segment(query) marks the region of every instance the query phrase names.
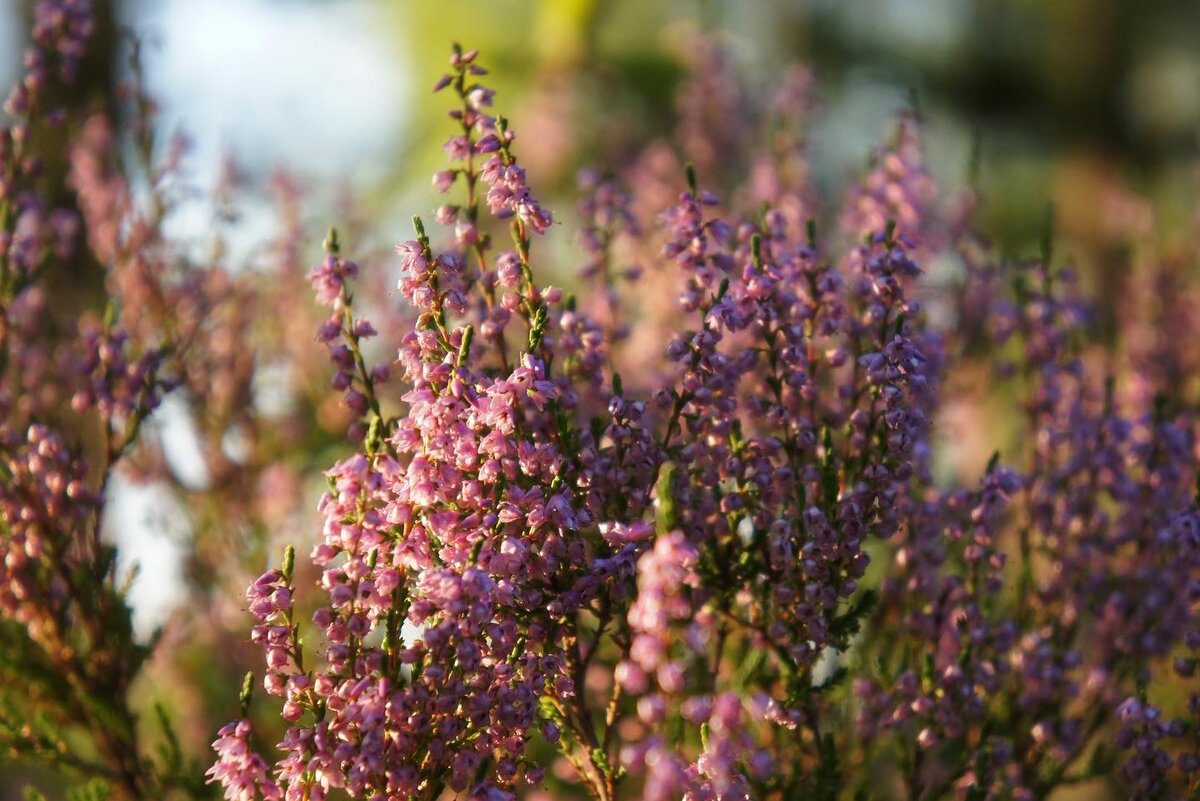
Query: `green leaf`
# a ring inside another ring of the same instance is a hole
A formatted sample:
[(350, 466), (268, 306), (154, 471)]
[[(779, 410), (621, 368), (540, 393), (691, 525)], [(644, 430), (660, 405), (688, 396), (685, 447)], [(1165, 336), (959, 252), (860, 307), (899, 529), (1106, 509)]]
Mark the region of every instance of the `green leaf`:
[(47, 797), (39, 789), (32, 785), (26, 785), (23, 789), (23, 798), (27, 801), (48, 801)]
[(739, 688), (744, 688), (751, 682), (768, 657), (766, 649), (750, 649), (734, 677), (734, 685)]
[(458, 352), (456, 362), (457, 366), (461, 368), (466, 365), (469, 358), (470, 351), (474, 335), (474, 327), (469, 324), (464, 327), (460, 346)]
[(81, 785), (70, 788), (66, 792), (66, 801), (108, 801), (111, 795), (111, 789), (107, 782), (98, 778), (94, 778)]
[(601, 747), (595, 747), (591, 752), (591, 758), (594, 764), (606, 775), (611, 775), (612, 769), (608, 759), (607, 753)]
[(834, 618), (830, 624), (831, 639), (835, 646), (842, 650), (848, 646), (851, 639), (856, 636), (861, 628), (862, 622), (874, 609), (878, 603), (879, 597), (877, 592), (873, 589), (867, 589), (857, 596), (848, 610), (844, 613)]
[(670, 461), (665, 461), (660, 467), (655, 487), (657, 500), (656, 515), (656, 532), (661, 535), (678, 528), (680, 519), (674, 495), (674, 483), (678, 470), (677, 465)]
[(547, 320), (547, 308), (544, 304), (536, 309), (529, 333), (528, 342), (528, 350), (531, 352), (535, 351), (540, 345), (545, 333)]
[(243, 717), (247, 714), (252, 698), (254, 683), (254, 673), (250, 671), (245, 674), (239, 696), (239, 700)]
[[(322, 244), (323, 249), (328, 253), (335, 255), (339, 252), (340, 248), (337, 231), (335, 227), (330, 227), (326, 237)], [(419, 221), (415, 217), (414, 220), (417, 224), (420, 231)]]
[(285, 582), (290, 582), (294, 571), (295, 559), (295, 551), (294, 546), (289, 544), (285, 550), (282, 567), (282, 576)]
[(178, 774), (182, 765), (182, 755), (179, 740), (165, 708), (161, 702), (155, 702), (154, 709), (160, 725), (162, 729), (165, 742), (161, 748), (161, 752), (164, 764), (170, 774)]

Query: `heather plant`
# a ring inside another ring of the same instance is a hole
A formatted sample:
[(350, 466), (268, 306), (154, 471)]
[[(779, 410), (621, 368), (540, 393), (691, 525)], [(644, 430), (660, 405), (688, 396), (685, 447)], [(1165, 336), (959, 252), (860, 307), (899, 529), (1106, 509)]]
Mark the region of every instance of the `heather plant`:
[[(99, 779), (124, 796), (142, 797), (181, 780), (170, 757), (159, 772), (141, 761), (134, 717), (126, 702), (127, 692), (150, 649), (133, 637), (130, 614), (115, 568), (115, 549), (99, 535), (107, 480), (113, 466), (136, 439), (138, 428), (173, 384), (158, 346), (137, 339), (116, 321), (81, 315), (68, 336), (54, 336), (61, 319), (43, 280), (53, 264), (67, 261), (80, 223), (71, 210), (52, 207), (38, 182), (44, 155), (37, 148), (52, 128), (72, 125), (71, 110), (50, 105), (55, 84), (73, 78), (91, 30), (90, 8), (85, 2), (37, 3), (31, 47), (26, 54), (24, 74), (5, 105), (16, 122), (0, 131), (0, 354), (0, 439), (3, 443), (0, 495), (4, 560), (0, 572), (3, 644), (0, 662), (5, 684), (0, 701), (0, 736), (8, 750)], [(94, 457), (85, 461), (78, 437), (89, 434)], [(89, 793), (100, 793), (98, 786), (84, 786)], [(87, 412), (87, 424), (74, 416)], [(117, 233), (106, 243), (116, 246)]]
[[(308, 279), (316, 304), (303, 303), (301, 191), (282, 173), (272, 183), (284, 225), (260, 265), (230, 269), (218, 240), (202, 255), (164, 233), (178, 190), (182, 146), (155, 142), (152, 104), (133, 71), (128, 131), (91, 109), (43, 107), (45, 85), (69, 80), (90, 32), (87, 2), (43, 0), (0, 154), (0, 545), (0, 740), (13, 757), (83, 779), (75, 797), (488, 799), (1040, 799), (1078, 791), (1102, 798), (1200, 798), (1200, 581), (1197, 406), (1187, 334), (1196, 331), (1195, 290), (1177, 263), (1139, 265), (1140, 289), (1174, 288), (1155, 310), (1129, 304), (1116, 345), (1095, 336), (1094, 307), (1048, 231), (1038, 259), (1002, 259), (973, 228), (974, 190), (943, 198), (924, 160), (919, 116), (910, 112), (840, 200), (811, 183), (806, 129), (816, 109), (808, 72), (788, 70), (765, 103), (742, 90), (731, 57), (715, 40), (698, 40), (672, 138), (647, 144), (618, 170), (583, 172), (576, 216), (550, 211), (519, 159), (531, 147), (498, 112), (477, 52), (455, 48), (435, 95), (449, 107), (448, 165), (432, 178), (441, 205), (395, 248), (397, 312), (374, 296), (383, 265), (349, 258), (347, 233), (330, 230)], [(137, 637), (104, 511), (117, 478), (167, 487), (193, 518), (189, 609), (150, 641)], [(219, 729), (204, 771), (166, 703), (148, 703), (132, 689), (163, 660), (171, 697), (191, 694), (172, 647), (191, 634), (213, 645), (205, 661), (235, 718)], [(206, 479), (197, 487), (168, 464), (156, 415), (166, 401), (186, 409)], [(32, 151), (49, 125), (68, 131), (71, 201), (55, 212)], [(976, 468), (952, 464), (948, 409), (968, 407), (994, 455)], [(51, 301), (49, 285), (84, 252), (104, 290), (69, 309)], [(291, 410), (271, 413), (255, 396), (265, 373), (290, 369)], [(323, 469), (324, 489), (313, 526), (289, 508), (311, 466)], [(288, 529), (300, 529), (277, 567), (246, 577)], [(543, 283), (567, 252), (579, 270), (566, 289)], [(954, 280), (933, 282), (922, 265), (951, 262)], [(332, 435), (310, 434), (316, 423), (349, 436), (329, 458)], [(557, 251), (548, 240), (570, 226), (577, 244)], [(1015, 420), (1011, 436), (987, 416)]]
[[(440, 250), (417, 218), (415, 239), (400, 244), (401, 292), (416, 316), (398, 346), (404, 410), (394, 415), (374, 394), (383, 373), (363, 360), (360, 342), (375, 329), (352, 310), (354, 267), (331, 234), (326, 260), (309, 277), (334, 316), (321, 328), (363, 447), (330, 470), (323, 534), (312, 553), (327, 600), (311, 618), (320, 645), (306, 650), (295, 613), (294, 552), (248, 590), (266, 662), (264, 685), (291, 723), (275, 768), (249, 748), (247, 719), (223, 728), (212, 771), (230, 798), (355, 796), (512, 798), (529, 786), (581, 787), (594, 798), (906, 797), (1041, 798), (1066, 785), (1106, 779), (1137, 799), (1195, 794), (1195, 698), (1181, 705), (1171, 671), (1192, 675), (1197, 565), (1194, 421), (1169, 395), (1122, 400), (1083, 342), (1088, 306), (1053, 262), (977, 264), (967, 229), (938, 222), (934, 183), (924, 167), (912, 118), (845, 202), (837, 234), (817, 235), (802, 170), (769, 181), (775, 201), (743, 213), (703, 187), (694, 166), (679, 170), (679, 194), (647, 236), (620, 181), (584, 178), (583, 289), (600, 297), (580, 300), (536, 282), (536, 239), (554, 219), (530, 191), (510, 126), (492, 107), (475, 54), (456, 50), (439, 88), (455, 94), (449, 168), (433, 178), (439, 192), (460, 192), (436, 214), (452, 234)], [(1006, 465), (997, 454), (973, 483), (934, 483), (932, 471), (940, 386), (976, 344), (924, 317), (918, 256), (939, 247), (967, 252), (956, 314), (977, 316), (997, 377), (1023, 398), (1024, 444)], [(637, 353), (637, 393), (614, 370), (621, 342), (657, 308), (626, 319), (613, 258), (620, 239), (648, 236), (642, 272), (676, 288), (675, 332), (655, 356)], [(728, 149), (723, 132), (685, 126), (684, 150)], [(694, 90), (715, 103), (727, 78), (703, 77)], [(513, 248), (495, 244), (507, 226)]]

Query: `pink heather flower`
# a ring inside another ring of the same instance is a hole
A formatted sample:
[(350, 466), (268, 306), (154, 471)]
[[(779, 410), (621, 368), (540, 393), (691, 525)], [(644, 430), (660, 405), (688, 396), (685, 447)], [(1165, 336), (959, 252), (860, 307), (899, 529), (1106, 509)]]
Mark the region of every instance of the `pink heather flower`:
[(443, 170), (435, 173), (432, 180), (434, 188), (443, 193), (448, 192), (451, 188), (458, 174), (458, 170)]
[(493, 156), (484, 166), (481, 172), (482, 180), (490, 185), (487, 195), (488, 206), (492, 213), (501, 219), (514, 216), (530, 226), (539, 233), (544, 233), (553, 222), (552, 215), (534, 199), (527, 184), (525, 170), (515, 164), (505, 164), (500, 156)]
[(356, 264), (351, 261), (344, 261), (333, 255), (325, 256), (321, 264), (309, 273), (308, 277), (312, 284), (319, 303), (328, 306), (333, 306), (337, 305), (343, 288), (346, 282), (357, 277), (358, 269)]
[(208, 783), (218, 782), (222, 784), (226, 801), (256, 801), (261, 798), (267, 801), (278, 801), (283, 795), (278, 785), (271, 779), (266, 763), (262, 757), (250, 750), (248, 741), (252, 725), (247, 719), (223, 726), (213, 746), (218, 756), (216, 763), (207, 771)]
[(444, 150), (448, 158), (452, 161), (460, 161), (465, 160), (471, 151), (472, 147), (466, 136), (454, 136), (449, 139), (444, 146)]

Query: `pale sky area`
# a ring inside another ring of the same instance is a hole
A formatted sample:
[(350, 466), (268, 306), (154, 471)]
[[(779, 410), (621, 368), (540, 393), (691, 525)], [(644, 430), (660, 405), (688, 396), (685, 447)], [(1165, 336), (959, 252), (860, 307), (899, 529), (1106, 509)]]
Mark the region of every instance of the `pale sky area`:
[(245, 162), (302, 164), (305, 172), (345, 175), (352, 180), (368, 179), (377, 160), (388, 156), (388, 146), (395, 141), (405, 100), (405, 83), (397, 73), (402, 63), (378, 2), (309, 3), (256, 0), (136, 0), (127, 4), (124, 24), (149, 35), (148, 73), (151, 91), (161, 99), (169, 126), (181, 125), (196, 141), (198, 160), (214, 166), (226, 150)]

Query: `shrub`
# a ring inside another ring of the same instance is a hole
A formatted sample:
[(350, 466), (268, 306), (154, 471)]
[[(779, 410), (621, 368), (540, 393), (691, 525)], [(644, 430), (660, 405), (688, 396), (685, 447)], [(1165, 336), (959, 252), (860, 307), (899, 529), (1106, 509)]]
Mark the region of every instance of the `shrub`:
[[(999, 260), (970, 226), (971, 192), (942, 203), (922, 159), (918, 119), (908, 115), (838, 210), (806, 178), (803, 123), (812, 112), (807, 73), (792, 71), (771, 103), (743, 103), (712, 43), (698, 42), (702, 68), (685, 88), (679, 142), (651, 144), (618, 175), (583, 174), (575, 292), (541, 284), (555, 217), (530, 187), (513, 129), (493, 108), (477, 54), (456, 48), (438, 90), (451, 97), (450, 167), (434, 176), (439, 229), (396, 245), (405, 312), (376, 329), (354, 291), (361, 271), (332, 230), (310, 280), (324, 318), (312, 319), (354, 447), (330, 468), (308, 557), (292, 549), (245, 592), (263, 668), (245, 678), (240, 717), (220, 730), (207, 776), (230, 800), (347, 797), (507, 799), (538, 792), (611, 799), (1044, 798), (1063, 786), (1095, 781), (1128, 798), (1198, 797), (1200, 695), (1194, 689), (1200, 537), (1194, 391), (1172, 378), (1191, 374), (1197, 318), (1184, 303), (1163, 302), (1158, 320), (1129, 311), (1116, 346), (1096, 339), (1089, 304), (1070, 271), (1055, 265), (1049, 234), (1039, 260)], [(164, 234), (171, 170), (153, 166), (153, 141), (141, 139), (148, 203), (116, 163), (105, 119), (40, 105), (44, 86), (69, 78), (90, 30), (86, 2), (40, 2), (27, 75), (9, 102), (0, 199), (0, 514), (3, 701), (0, 736), (15, 756), (95, 780), (81, 792), (130, 798), (208, 794), (161, 706), (159, 731), (147, 736), (131, 686), (160, 644), (139, 641), (101, 522), (112, 479), (123, 470), (165, 474), (145, 431), (163, 397), (183, 397), (199, 424), (211, 481), (188, 502), (259, 538), (240, 546), (255, 555), (278, 518), (245, 504), (246, 481), (262, 484), (294, 455), (321, 459), (317, 445), (253, 433), (251, 457), (233, 457), (219, 442), (282, 423), (254, 407), (253, 380), (262, 363), (277, 359), (308, 375), (294, 337), (255, 322), (251, 309), (283, 299), (302, 322), (292, 272), (235, 272), (191, 256)], [(104, 276), (105, 315), (59, 308), (45, 282), (70, 259), (78, 226)], [(52, 211), (30, 148), (54, 125), (70, 131), (74, 210)], [(952, 412), (967, 410), (982, 440), (1002, 439), (992, 420), (1016, 420), (1015, 447), (972, 471), (949, 463)], [(196, 543), (214, 566), (235, 545), (219, 538)], [(955, 279), (934, 283), (920, 265), (949, 259)], [(253, 735), (283, 726), (282, 741), (269, 753)], [(1142, 280), (1174, 281), (1164, 266)]]

